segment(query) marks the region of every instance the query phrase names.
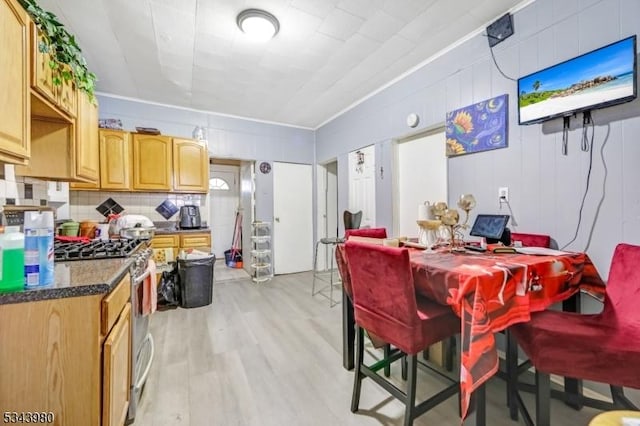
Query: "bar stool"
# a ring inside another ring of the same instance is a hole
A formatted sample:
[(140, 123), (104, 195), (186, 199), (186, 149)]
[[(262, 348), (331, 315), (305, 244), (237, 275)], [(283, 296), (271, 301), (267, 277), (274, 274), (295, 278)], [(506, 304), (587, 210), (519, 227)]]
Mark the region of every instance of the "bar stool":
[[(324, 289), (316, 290), (316, 279), (324, 279), (327, 272), (317, 271), (318, 248), (320, 244), (330, 246), (331, 250), (330, 257), (330, 269), (328, 270), (329, 278), (329, 294), (328, 298), (330, 307), (333, 307), (340, 302), (333, 300), (333, 287), (338, 285), (341, 286), (342, 282), (339, 277), (334, 284), (334, 267), (335, 249), (337, 244), (344, 243), (345, 239), (337, 237), (329, 237), (325, 238), (322, 238), (316, 242), (314, 257), (312, 291), (312, 296), (318, 293), (326, 297), (326, 295), (320, 292)], [(346, 209), (343, 214), (344, 227), (346, 231), (359, 228), (362, 216), (362, 211), (352, 213)]]
[[(328, 238), (322, 238), (316, 242), (315, 248), (313, 272), (312, 295), (320, 294), (326, 297), (322, 292), (326, 287), (316, 291), (316, 279), (325, 280), (327, 273), (329, 276), (329, 306), (332, 307), (339, 303), (333, 299), (333, 288), (338, 285), (342, 286), (342, 282), (339, 277), (334, 281), (334, 267), (335, 249), (337, 245), (344, 242), (344, 239), (336, 237), (330, 237)], [(318, 255), (318, 249), (320, 244), (322, 244), (330, 247), (330, 267), (328, 271), (318, 271), (317, 265)]]

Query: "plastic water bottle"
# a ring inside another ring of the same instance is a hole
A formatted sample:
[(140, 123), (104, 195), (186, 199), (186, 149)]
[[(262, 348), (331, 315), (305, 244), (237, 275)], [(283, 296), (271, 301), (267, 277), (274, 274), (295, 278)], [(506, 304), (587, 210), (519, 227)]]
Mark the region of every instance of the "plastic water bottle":
[(16, 291), (24, 289), (25, 280), (24, 277), (24, 234), (20, 232), (18, 226), (10, 226), (5, 228), (5, 233), (0, 235), (0, 249), (1, 253), (0, 260), (1, 265), (0, 270), (1, 275), (0, 280), (0, 292), (5, 292)]
[(53, 213), (49, 211), (42, 212), (32, 211), (26, 211), (24, 218), (25, 239), (24, 258), (24, 275), (26, 287), (45, 286), (53, 284), (55, 278), (54, 273), (54, 257), (53, 246), (54, 226)]

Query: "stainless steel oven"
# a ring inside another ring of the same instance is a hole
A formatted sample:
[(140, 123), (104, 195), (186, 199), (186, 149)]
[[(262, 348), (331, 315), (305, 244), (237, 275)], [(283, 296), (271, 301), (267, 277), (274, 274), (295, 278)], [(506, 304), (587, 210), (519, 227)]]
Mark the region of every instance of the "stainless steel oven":
[(135, 418), (143, 391), (151, 366), (154, 356), (154, 340), (149, 330), (150, 314), (145, 314), (143, 310), (143, 284), (151, 272), (149, 265), (149, 260), (152, 255), (152, 248), (146, 248), (135, 253), (133, 262), (130, 270), (132, 287), (131, 296), (132, 315), (131, 346), (131, 354), (132, 358), (130, 403), (127, 420), (130, 424)]

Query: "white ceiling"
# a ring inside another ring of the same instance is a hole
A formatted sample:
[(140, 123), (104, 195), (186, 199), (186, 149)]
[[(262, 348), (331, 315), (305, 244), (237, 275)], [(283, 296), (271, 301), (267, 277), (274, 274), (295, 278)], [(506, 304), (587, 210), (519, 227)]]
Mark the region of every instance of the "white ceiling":
[[(40, 0), (41, 6), (57, 15), (79, 42), (90, 68), (98, 77), (97, 90), (103, 93), (196, 109), (310, 128), (315, 128), (405, 73), (448, 46), (489, 23), (517, 5), (520, 0), (89, 0)], [(261, 45), (248, 41), (236, 25), (236, 14), (247, 8), (261, 8), (273, 14), (280, 20), (280, 31), (274, 39)]]

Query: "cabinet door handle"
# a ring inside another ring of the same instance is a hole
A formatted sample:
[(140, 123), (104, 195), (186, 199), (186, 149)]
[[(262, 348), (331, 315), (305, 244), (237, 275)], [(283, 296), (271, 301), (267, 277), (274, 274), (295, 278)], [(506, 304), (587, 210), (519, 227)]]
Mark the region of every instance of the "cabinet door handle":
[(280, 218), (279, 217), (275, 217), (275, 222), (279, 222), (278, 223), (280, 222)]

